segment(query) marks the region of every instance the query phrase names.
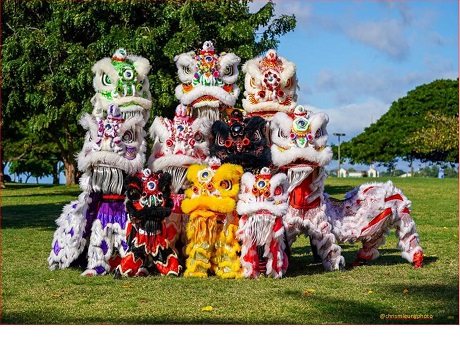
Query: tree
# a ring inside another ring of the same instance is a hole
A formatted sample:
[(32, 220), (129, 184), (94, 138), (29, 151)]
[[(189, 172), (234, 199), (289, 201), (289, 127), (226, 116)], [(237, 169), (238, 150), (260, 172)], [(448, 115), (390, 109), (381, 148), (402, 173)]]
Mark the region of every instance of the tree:
[(274, 19), (274, 5), (270, 0), (256, 13), (249, 13), (248, 1), (196, 1), (186, 0), (164, 1), (94, 1), (90, 0), (36, 1), (6, 0), (2, 3), (2, 63), (3, 71), (2, 135), (8, 139), (3, 141), (2, 161), (8, 161), (20, 157), (34, 156), (31, 146), (18, 144), (22, 141), (28, 142), (39, 141), (50, 143), (50, 150), (57, 149), (59, 158), (63, 161), (67, 184), (75, 183), (78, 176), (75, 159), (76, 153), (81, 149), (84, 133), (78, 121), (82, 113), (91, 111), (90, 99), (93, 95), (91, 66), (100, 59), (109, 56), (119, 47), (125, 48), (128, 52), (148, 58), (153, 66), (149, 78), (153, 101), (151, 115), (172, 116), (177, 102), (174, 95), (174, 90), (177, 84), (174, 56), (180, 53), (201, 47), (203, 41), (212, 40), (217, 50), (235, 52), (243, 62), (279, 45), (278, 37), (294, 29), (296, 17), (283, 15)]
[[(458, 161), (458, 79), (456, 80), (436, 80), (431, 83), (418, 86), (404, 97), (393, 103), (387, 113), (382, 116), (379, 120), (368, 127), (360, 134), (348, 142), (343, 143), (343, 154), (353, 163), (369, 164), (376, 162), (387, 164), (392, 164), (399, 158), (410, 163), (419, 158), (422, 162), (431, 161)], [(436, 146), (423, 144), (422, 135), (428, 136), (429, 140), (436, 141)], [(456, 136), (451, 134), (457, 130)], [(434, 134), (440, 136), (435, 138)]]
[(407, 139), (407, 144), (412, 145), (417, 153), (426, 156), (426, 159), (432, 162), (458, 162), (458, 144), (459, 136), (458, 129), (459, 125), (458, 120), (458, 116), (449, 116), (439, 113), (427, 112), (425, 116), (426, 126), (424, 126), (412, 136)]

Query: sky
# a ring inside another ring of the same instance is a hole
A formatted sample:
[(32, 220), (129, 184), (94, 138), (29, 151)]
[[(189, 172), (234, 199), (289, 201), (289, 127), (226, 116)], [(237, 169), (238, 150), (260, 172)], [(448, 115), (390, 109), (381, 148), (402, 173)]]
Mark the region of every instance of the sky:
[[(299, 0), (295, 1), (275, 0), (275, 16), (295, 14), (297, 22), (295, 30), (280, 37), (277, 53), (296, 64), (299, 87), (297, 104), (301, 104), (313, 111), (323, 111), (329, 115), (328, 133), (330, 143), (338, 144), (338, 138), (331, 133), (345, 133), (342, 142), (351, 140), (388, 111), (392, 103), (420, 85), (430, 83), (437, 79), (458, 79), (458, 0), (432, 1), (313, 1)], [(250, 6), (251, 11), (255, 11), (267, 2), (255, 0)]]
[[(437, 79), (456, 79), (458, 75), (458, 22), (459, 12), (457, 0), (423, 1), (354, 1), (350, 0), (324, 1), (313, 1), (299, 0), (295, 1), (275, 0), (275, 16), (295, 14), (297, 21), (296, 30), (281, 36), (277, 53), (296, 64), (299, 86), (297, 103), (315, 112), (320, 111), (329, 114), (329, 143), (339, 144), (333, 133), (344, 133), (341, 142), (350, 140), (387, 112), (392, 103), (420, 85), (429, 83)], [(256, 0), (248, 5), (253, 13), (267, 2)], [(405, 171), (409, 170), (407, 163), (400, 163), (397, 167)], [(332, 160), (328, 168), (333, 169), (338, 163)], [(39, 181), (48, 184), (49, 177)], [(61, 176), (61, 184), (66, 181)], [(355, 166), (358, 170), (364, 167)]]
[[(404, 96), (411, 90), (420, 85), (429, 83), (437, 79), (457, 79), (458, 72), (458, 1), (353, 1), (349, 0), (335, 1), (295, 1), (275, 0), (276, 15), (283, 14), (295, 14), (297, 21), (296, 29), (280, 38), (280, 44), (277, 50), (278, 54), (295, 63), (299, 82), (298, 103), (314, 111), (325, 111), (329, 116), (328, 133), (341, 132), (346, 134), (345, 140), (349, 140), (360, 133), (373, 122), (386, 113), (393, 102)], [(250, 7), (255, 8), (262, 6), (265, 2), (256, 0)]]

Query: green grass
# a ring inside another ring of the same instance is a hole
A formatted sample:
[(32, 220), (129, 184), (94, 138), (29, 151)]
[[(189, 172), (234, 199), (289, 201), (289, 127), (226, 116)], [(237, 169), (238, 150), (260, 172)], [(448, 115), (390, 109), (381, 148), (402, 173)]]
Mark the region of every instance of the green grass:
[[(272, 278), (229, 280), (223, 280), (216, 277), (201, 279), (161, 277), (129, 278), (114, 280), (112, 275), (88, 278), (80, 276), (81, 271), (73, 269), (49, 271), (47, 261), (55, 228), (55, 221), (66, 203), (77, 198), (79, 187), (7, 184), (7, 189), (2, 190), (2, 253), (2, 324), (303, 324), (459, 324), (458, 275), (458, 179), (394, 178), (394, 182), (412, 202), (412, 214), (417, 224), (426, 258), (423, 269), (414, 269), (400, 255), (395, 236), (389, 236), (381, 251), (381, 257), (369, 265), (355, 268), (351, 266), (359, 245), (341, 245), (348, 266), (346, 272), (325, 272), (320, 264), (314, 263), (307, 239), (302, 236), (295, 242), (288, 272), (285, 278), (277, 280)], [(327, 178), (325, 191), (340, 199), (345, 192), (369, 179), (348, 179)], [(431, 315), (431, 319), (388, 319), (388, 315)], [(202, 311), (205, 306), (212, 306), (212, 311)]]

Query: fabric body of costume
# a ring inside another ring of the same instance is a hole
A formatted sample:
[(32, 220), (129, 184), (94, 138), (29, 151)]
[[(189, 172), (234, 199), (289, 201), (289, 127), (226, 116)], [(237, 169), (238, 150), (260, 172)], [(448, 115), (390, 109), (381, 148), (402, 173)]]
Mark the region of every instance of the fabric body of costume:
[(114, 269), (127, 251), (126, 228), (127, 217), (124, 201), (124, 180), (126, 176), (141, 171), (145, 163), (146, 144), (144, 126), (149, 117), (149, 110), (152, 106), (147, 75), (151, 67), (148, 60), (138, 56), (128, 55), (124, 49), (118, 49), (112, 57), (100, 60), (92, 68), (94, 75), (93, 84), (96, 94), (92, 99), (93, 111), (91, 115), (85, 114), (79, 123), (87, 130), (84, 145), (77, 158), (79, 170), (83, 172), (80, 182), (81, 193), (77, 200), (65, 206), (61, 215), (56, 221), (58, 226), (55, 232), (48, 261), (50, 269), (64, 269), (70, 266), (79, 266), (87, 269), (81, 274), (86, 276), (106, 274)]
[(416, 229), (416, 225), (410, 214), (411, 210), (411, 203), (400, 189), (396, 188), (390, 180), (384, 183), (364, 183), (346, 194), (343, 201), (334, 200), (326, 194), (325, 199), (328, 216), (332, 225), (332, 231), (339, 241), (349, 243), (362, 242), (362, 247), (358, 252), (355, 265), (359, 265), (370, 260), (378, 258), (379, 254), (378, 248), (385, 243), (385, 235), (390, 234), (390, 229), (394, 228), (398, 241), (397, 245), (402, 253), (402, 257), (417, 267), (423, 266), (423, 251), (419, 244), (420, 240)]
[(177, 276), (181, 273), (182, 265), (178, 252), (175, 247), (178, 235), (174, 227), (165, 225), (165, 218), (170, 215), (173, 203), (170, 198), (171, 174), (160, 171), (153, 173), (149, 169), (145, 169), (140, 173), (126, 178), (126, 206), (129, 217), (127, 224), (127, 239), (128, 249), (117, 268), (115, 274), (116, 279), (122, 276), (143, 276), (155, 273)]
[(258, 278), (261, 274), (277, 278), (283, 277), (288, 267), (288, 257), (285, 251), (285, 246), (283, 217), (288, 209), (288, 195), (289, 183), (286, 175), (282, 173), (272, 175), (269, 168), (262, 168), (260, 173), (255, 175), (250, 172), (244, 173), (241, 179), (240, 191), (237, 204), (237, 211), (240, 216), (237, 237), (241, 242), (241, 260), (244, 277)]
[(206, 277), (210, 274), (214, 274), (222, 278), (241, 278), (241, 267), (239, 255), (241, 247), (236, 237), (236, 232), (238, 228), (238, 218), (235, 211), (237, 197), (239, 190), (239, 182), (243, 172), (241, 166), (228, 163), (220, 165), (219, 161), (215, 159), (209, 159), (205, 165), (191, 165), (187, 171), (187, 178), (190, 182), (190, 187), (185, 192), (185, 198), (181, 205), (183, 212), (189, 215), (187, 226), (186, 268), (184, 273), (184, 277)]

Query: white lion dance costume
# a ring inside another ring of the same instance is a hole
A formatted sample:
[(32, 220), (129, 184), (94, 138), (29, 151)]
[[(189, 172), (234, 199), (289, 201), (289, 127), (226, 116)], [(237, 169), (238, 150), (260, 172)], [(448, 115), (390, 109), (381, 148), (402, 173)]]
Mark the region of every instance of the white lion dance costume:
[(240, 89), (236, 83), (239, 73), (238, 68), (241, 59), (233, 53), (228, 53), (222, 52), (219, 56), (215, 51), (214, 44), (210, 41), (206, 41), (203, 45), (203, 49), (197, 52), (192, 51), (178, 55), (174, 59), (178, 70), (178, 74), (181, 84), (176, 87), (175, 94), (180, 103), (191, 108), (193, 117), (205, 117), (213, 121), (221, 119), (221, 113), (223, 108), (232, 108), (237, 100), (240, 93)]
[(238, 218), (235, 211), (240, 179), (243, 173), (241, 166), (228, 163), (222, 164), (216, 159), (210, 159), (207, 164), (190, 166), (187, 171), (187, 178), (191, 183), (191, 187), (185, 191), (185, 198), (182, 203), (182, 211), (190, 216), (187, 225), (187, 237), (188, 243), (186, 249), (187, 258), (186, 263), (185, 277), (206, 277), (210, 274), (214, 274), (222, 278), (241, 278), (241, 266), (239, 256), (241, 248), (236, 238), (236, 233), (238, 226)]
[(241, 257), (244, 277), (258, 278), (262, 274), (276, 278), (281, 278), (286, 272), (288, 265), (288, 258), (285, 252), (284, 234), (285, 230), (282, 218), (286, 213), (288, 208), (288, 193), (289, 183), (285, 174), (279, 173), (272, 176), (269, 168), (262, 168), (260, 173), (255, 175), (250, 172), (244, 173), (241, 179), (240, 191), (237, 204), (237, 211), (240, 216), (237, 237), (242, 242)]
[(105, 274), (113, 270), (125, 254), (127, 248), (125, 228), (127, 217), (124, 201), (124, 180), (127, 175), (133, 175), (142, 170), (145, 162), (146, 147), (144, 126), (149, 117), (149, 110), (152, 106), (147, 75), (151, 67), (148, 60), (143, 57), (128, 55), (124, 49), (118, 49), (112, 57), (100, 60), (91, 68), (94, 74), (93, 85), (96, 93), (91, 101), (94, 107), (91, 115), (85, 114), (80, 123), (87, 131), (83, 148), (78, 157), (78, 169), (84, 173), (80, 181), (82, 192), (77, 200), (65, 206), (63, 212), (56, 222), (58, 226), (52, 242), (52, 249), (48, 259), (50, 269), (64, 269), (70, 266), (81, 266), (87, 269), (81, 274), (89, 276)]
[(290, 179), (290, 207), (285, 217), (288, 242), (290, 246), (300, 233), (308, 234), (327, 270), (343, 269), (345, 264), (340, 247), (335, 241), (354, 243), (361, 240), (363, 247), (358, 253), (356, 264), (379, 257), (378, 247), (384, 243), (384, 236), (392, 228), (396, 228), (396, 235), (399, 239), (398, 247), (403, 251), (402, 256), (417, 267), (422, 266), (423, 254), (414, 222), (410, 215), (410, 203), (400, 190), (394, 187), (391, 181), (384, 183), (373, 183), (360, 186), (348, 193), (344, 201), (332, 200), (324, 191), (324, 167), (332, 157), (332, 150), (326, 146), (328, 116), (323, 113), (313, 114), (305, 110), (303, 106), (298, 106), (292, 118), (281, 112), (276, 114), (272, 122), (272, 159), (274, 164), (287, 172)]

